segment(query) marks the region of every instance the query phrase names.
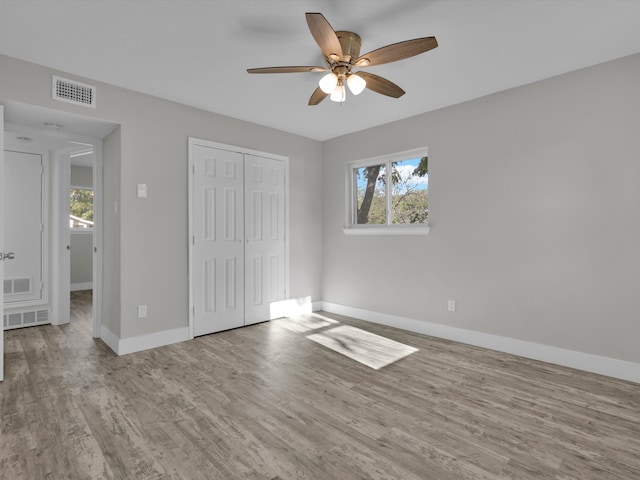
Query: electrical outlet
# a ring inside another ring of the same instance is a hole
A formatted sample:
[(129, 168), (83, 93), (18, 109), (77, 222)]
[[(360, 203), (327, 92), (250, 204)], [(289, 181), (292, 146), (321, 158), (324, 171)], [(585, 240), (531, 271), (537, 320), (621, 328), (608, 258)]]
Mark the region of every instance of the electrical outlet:
[(147, 305), (138, 305), (138, 318), (146, 318), (147, 314)]
[(457, 311), (456, 310), (456, 301), (452, 299), (449, 299), (448, 302), (448, 311), (453, 312)]

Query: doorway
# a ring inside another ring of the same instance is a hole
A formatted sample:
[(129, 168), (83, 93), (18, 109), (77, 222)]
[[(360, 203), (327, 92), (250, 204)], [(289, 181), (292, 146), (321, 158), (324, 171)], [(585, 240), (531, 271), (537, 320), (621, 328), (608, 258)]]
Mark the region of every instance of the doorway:
[[(50, 179), (47, 184), (48, 190), (45, 200), (45, 209), (50, 215), (49, 228), (44, 232), (49, 244), (47, 251), (50, 260), (46, 264), (49, 273), (44, 276), (44, 290), (49, 299), (44, 305), (52, 324), (65, 324), (78, 316), (71, 313), (71, 306), (78, 302), (71, 302), (72, 287), (71, 282), (71, 252), (82, 248), (83, 261), (80, 270), (82, 281), (77, 281), (74, 289), (81, 288), (88, 293), (82, 300), (83, 317), (87, 316), (87, 298), (90, 305), (89, 331), (93, 337), (99, 337), (101, 332), (101, 275), (102, 267), (101, 234), (102, 138), (106, 137), (116, 128), (116, 124), (64, 112), (8, 101), (0, 101), (4, 108), (4, 136), (9, 144), (13, 138), (20, 137), (33, 148), (37, 148), (48, 153), (50, 166)], [(92, 192), (95, 212), (88, 216), (78, 214), (75, 225), (70, 226), (70, 189), (72, 185)], [(81, 242), (72, 241), (70, 234), (72, 227), (85, 229), (77, 235)], [(78, 172), (71, 178), (80, 163), (83, 169), (81, 176), (86, 180), (78, 181)], [(74, 275), (79, 274), (76, 267)]]

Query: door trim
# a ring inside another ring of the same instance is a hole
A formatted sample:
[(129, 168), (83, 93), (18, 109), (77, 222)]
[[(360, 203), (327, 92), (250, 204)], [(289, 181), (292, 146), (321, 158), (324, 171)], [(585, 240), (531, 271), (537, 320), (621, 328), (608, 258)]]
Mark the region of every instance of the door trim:
[[(90, 137), (84, 137), (71, 134), (64, 137), (65, 139), (92, 146), (95, 152), (93, 166), (94, 215), (92, 269), (93, 273), (92, 282), (93, 286), (92, 307), (92, 334), (94, 338), (100, 338), (102, 329), (102, 296), (103, 238), (102, 218), (103, 198), (102, 177), (103, 165), (103, 140)], [(57, 221), (54, 225), (53, 237), (57, 242), (58, 259), (65, 257), (65, 261), (59, 261), (57, 265), (58, 269), (53, 274), (60, 287), (57, 293), (58, 297), (57, 302), (53, 303), (52, 318), (55, 325), (69, 323), (69, 296), (71, 291), (70, 278), (70, 265), (68, 252), (63, 251), (70, 244), (69, 231), (68, 225)], [(60, 177), (56, 186), (59, 190), (56, 195), (57, 205), (55, 216), (61, 220), (68, 218), (68, 198), (71, 185), (70, 178), (70, 160), (69, 155), (72, 149), (65, 149), (65, 152), (56, 152), (59, 161), (63, 162), (64, 171), (59, 173)]]
[(94, 139), (93, 143), (95, 150), (95, 154), (93, 168), (94, 213), (93, 250), (92, 283), (93, 281), (92, 310), (93, 332), (93, 338), (100, 338), (102, 329), (103, 277), (103, 210), (104, 206), (103, 201), (103, 139)]
[(194, 327), (195, 309), (193, 275), (193, 251), (194, 233), (193, 216), (194, 212), (193, 197), (195, 165), (193, 155), (194, 145), (202, 146), (276, 160), (284, 162), (284, 191), (285, 199), (284, 211), (285, 231), (284, 235), (285, 249), (285, 302), (289, 297), (290, 288), (289, 281), (289, 264), (290, 260), (289, 247), (289, 158), (285, 156), (217, 142), (192, 137), (188, 137), (188, 247), (188, 294), (189, 298), (188, 313), (188, 325), (189, 339), (194, 339)]
[[(4, 124), (4, 106), (0, 104), (0, 190), (4, 191)], [(3, 381), (4, 375), (4, 326), (3, 322), (0, 326), (0, 381)], [(4, 247), (4, 198), (0, 196), (0, 254), (2, 254)], [(4, 268), (2, 263), (0, 260), (0, 283), (3, 283), (4, 277)], [(0, 302), (0, 318), (3, 318), (4, 308), (4, 302)]]
[(69, 154), (65, 152), (54, 151), (51, 168), (52, 176), (52, 225), (54, 225), (52, 233), (52, 276), (54, 280), (52, 284), (51, 306), (52, 310), (51, 321), (52, 325), (59, 325), (69, 323), (70, 319), (70, 303), (69, 292), (66, 287), (69, 282), (69, 262), (66, 247), (69, 243), (68, 228), (62, 228), (62, 223), (68, 221), (68, 203), (70, 179), (69, 175), (70, 161)]

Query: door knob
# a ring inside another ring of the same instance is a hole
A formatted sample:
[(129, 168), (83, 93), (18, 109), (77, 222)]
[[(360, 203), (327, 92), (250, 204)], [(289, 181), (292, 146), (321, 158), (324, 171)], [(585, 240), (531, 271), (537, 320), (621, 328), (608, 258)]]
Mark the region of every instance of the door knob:
[(10, 260), (15, 258), (15, 254), (14, 252), (10, 252), (4, 253), (5, 252), (0, 252), (0, 260), (6, 260), (4, 259)]

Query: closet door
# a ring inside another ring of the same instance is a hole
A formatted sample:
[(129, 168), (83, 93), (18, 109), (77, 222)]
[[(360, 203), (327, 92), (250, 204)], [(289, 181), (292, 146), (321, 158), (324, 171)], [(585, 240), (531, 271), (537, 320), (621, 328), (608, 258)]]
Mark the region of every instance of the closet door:
[(285, 299), (285, 201), (284, 162), (246, 154), (245, 159), (245, 264), (245, 325), (253, 324), (278, 317), (274, 313), (273, 303)]
[(194, 336), (202, 335), (238, 327), (244, 325), (244, 237), (243, 154), (198, 145), (194, 145), (193, 156), (194, 167), (193, 176), (193, 217), (192, 274), (194, 302)]

